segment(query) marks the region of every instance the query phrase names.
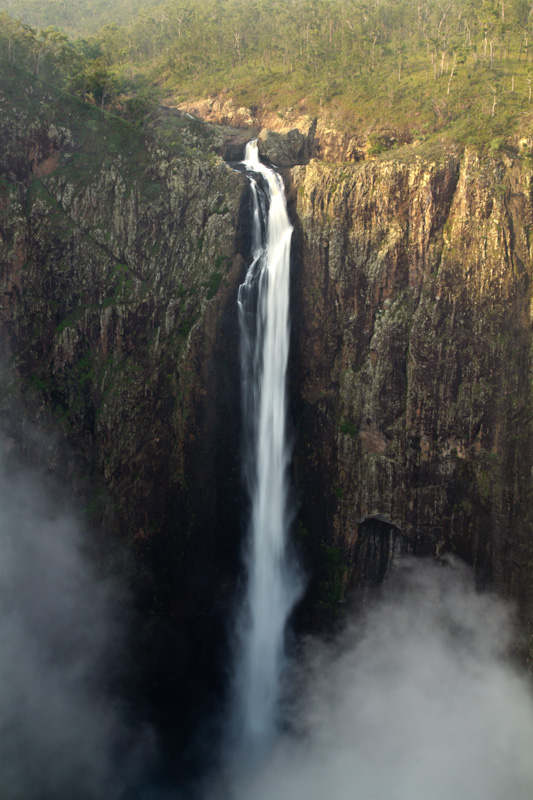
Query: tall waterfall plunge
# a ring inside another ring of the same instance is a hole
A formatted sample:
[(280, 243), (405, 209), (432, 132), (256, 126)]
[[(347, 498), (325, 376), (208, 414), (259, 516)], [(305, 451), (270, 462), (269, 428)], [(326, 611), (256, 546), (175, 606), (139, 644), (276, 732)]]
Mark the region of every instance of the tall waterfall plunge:
[(246, 592), (237, 623), (238, 642), (234, 690), (235, 728), (240, 748), (254, 752), (266, 745), (276, 732), (281, 682), (285, 658), (285, 630), (288, 617), (301, 590), (301, 579), (295, 563), (291, 563), (287, 550), (287, 537), (290, 520), (287, 491), (287, 474), (290, 457), (286, 419), (286, 377), (289, 347), (289, 287), (291, 226), (288, 218), (283, 183), (278, 175), (260, 162), (256, 140), (247, 145), (244, 163), (247, 171), (260, 175), (262, 180), (256, 181), (250, 176), (253, 207), (252, 262), (238, 296), (241, 343), (242, 395), (244, 425), (244, 478), (251, 505), (251, 511), (245, 557), (247, 576)]

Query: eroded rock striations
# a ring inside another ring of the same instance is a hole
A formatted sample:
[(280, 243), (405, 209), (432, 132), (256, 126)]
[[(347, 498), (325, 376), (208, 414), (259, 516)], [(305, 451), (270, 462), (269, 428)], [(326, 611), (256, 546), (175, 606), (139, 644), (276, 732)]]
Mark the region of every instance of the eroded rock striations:
[[(342, 602), (346, 583), (359, 584), (364, 567), (360, 557), (369, 535), (390, 540), (392, 530), (402, 537), (405, 549), (418, 553), (456, 552), (476, 567), (481, 583), (518, 600), (531, 628), (533, 617), (533, 479), (531, 281), (532, 174), (530, 160), (518, 157), (482, 158), (474, 152), (417, 155), (408, 147), (403, 154), (357, 165), (332, 165), (315, 161), (291, 170), (300, 241), (299, 269), (296, 283), (294, 392), (298, 418), (296, 474), (302, 497), (302, 528), (309, 533), (316, 555), (338, 552), (337, 565), (323, 573), (327, 604)], [(384, 547), (387, 559), (396, 547)]]

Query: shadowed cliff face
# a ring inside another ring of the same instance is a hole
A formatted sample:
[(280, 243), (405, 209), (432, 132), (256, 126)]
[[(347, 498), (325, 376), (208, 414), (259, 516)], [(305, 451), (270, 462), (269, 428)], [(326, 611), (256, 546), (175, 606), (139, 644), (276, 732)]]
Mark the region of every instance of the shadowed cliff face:
[(368, 519), (380, 519), (402, 531), (410, 551), (424, 554), (453, 550), (475, 565), (481, 582), (518, 599), (529, 619), (533, 611), (531, 492), (532, 488), (531, 304), (529, 232), (531, 224), (531, 166), (519, 158), (490, 159), (468, 152), (461, 157), (452, 153), (340, 166), (315, 162), (291, 170), (301, 252), (296, 283), (294, 392), (298, 420), (296, 474), (303, 498), (301, 517), (313, 543), (321, 537), (329, 548), (339, 548), (343, 581), (357, 583), (361, 534)]
[[(109, 536), (122, 541), (132, 555), (126, 568), (143, 608), (150, 612), (148, 659), (165, 694), (195, 695), (181, 683), (193, 664), (194, 679), (206, 683), (202, 672), (214, 670), (213, 648), (224, 643), (224, 619), (229, 609), (239, 534), (239, 361), (235, 297), (244, 272), (239, 230), (248, 182), (217, 157), (185, 144), (178, 131), (174, 145), (165, 149), (124, 122), (65, 97), (49, 94), (15, 71), (1, 89), (0, 176), (1, 351), (15, 381), (2, 392), (2, 417), (9, 420), (24, 408), (23, 424), (6, 423), (10, 437), (21, 445), (27, 420), (60, 429), (43, 457), (48, 467), (74, 486), (78, 505), (85, 505), (89, 519)], [(168, 715), (178, 716), (167, 699)]]

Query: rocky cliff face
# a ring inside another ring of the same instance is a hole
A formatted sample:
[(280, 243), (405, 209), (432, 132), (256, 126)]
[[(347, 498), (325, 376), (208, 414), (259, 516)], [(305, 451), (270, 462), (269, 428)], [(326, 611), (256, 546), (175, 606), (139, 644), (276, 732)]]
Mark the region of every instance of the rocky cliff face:
[(381, 559), (381, 570), (400, 548), (417, 553), (456, 552), (476, 567), (480, 582), (519, 600), (530, 625), (533, 620), (532, 438), (531, 225), (531, 161), (521, 157), (481, 158), (473, 152), (417, 155), (409, 148), (408, 154), (355, 165), (333, 165), (315, 162), (291, 170), (295, 215), (299, 228), (299, 256), (295, 288), (295, 363), (292, 383), (298, 421), (296, 475), (304, 499), (300, 516), (316, 559), (334, 554), (334, 563), (326, 563), (317, 590), (322, 605), (332, 606), (343, 599), (345, 586), (364, 584), (369, 559)]
[(235, 298), (245, 267), (241, 253), (241, 208), (246, 196), (247, 180), (201, 146), (210, 138), (197, 123), (186, 131), (178, 128), (166, 147), (120, 120), (37, 87), (23, 74), (12, 71), (0, 92), (0, 181), (1, 353), (11, 368), (2, 397), (2, 411), (12, 439), (22, 444), (29, 424), (52, 426), (57, 433), (47, 445), (46, 464), (75, 490), (90, 519), (130, 554), (127, 570), (151, 622), (162, 629), (150, 636), (150, 658), (170, 674), (176, 687), (194, 662), (193, 676), (211, 668), (212, 658), (197, 659), (199, 647), (210, 653), (225, 634), (219, 615), (229, 601), (228, 575), (234, 575), (239, 531), (239, 366)]
[[(179, 103), (177, 107), (184, 113), (192, 114), (214, 125), (217, 130), (212, 140), (218, 152), (225, 153), (238, 130), (249, 131), (249, 139), (252, 135), (259, 138), (259, 149), (262, 156), (281, 168), (305, 164), (313, 157), (329, 162), (357, 162), (365, 158), (369, 152), (387, 150), (398, 144), (413, 143), (413, 136), (408, 129), (401, 128), (395, 129), (384, 128), (341, 130), (334, 120), (313, 117), (308, 113), (303, 100), (301, 105), (283, 111), (273, 112), (259, 105), (250, 108), (237, 106), (229, 91), (206, 98)], [(175, 101), (171, 96), (167, 101), (170, 107), (175, 106)]]
[[(531, 334), (531, 162), (517, 153), (481, 159), (476, 153), (408, 147), (357, 163), (327, 163), (326, 157), (363, 158), (365, 149), (329, 140), (321, 122), (298, 131), (290, 118), (261, 133), (262, 151), (281, 163), (307, 162), (286, 171), (294, 223), (292, 398), (295, 448), (294, 477), (300, 500), (298, 536), (314, 571), (308, 608), (337, 612), (349, 589), (379, 583), (399, 553), (457, 553), (475, 566), (480, 582), (519, 600), (528, 627), (533, 630), (533, 580)], [(238, 337), (234, 302), (248, 252), (243, 217), (247, 182), (211, 152), (236, 153), (246, 135), (206, 130), (199, 122), (168, 112), (152, 120), (149, 136), (93, 109), (48, 95), (15, 73), (0, 99), (5, 112), (0, 121), (0, 256), (2, 267), (2, 348), (23, 391), (24, 405), (37, 420), (54, 415), (76, 456), (60, 464), (87, 477), (76, 484), (96, 522), (129, 544), (147, 606), (203, 640), (210, 625), (215, 639), (231, 594), (240, 530)], [(4, 411), (20, 396), (4, 391)], [(218, 123), (236, 120), (215, 109)], [(156, 139), (164, 126), (164, 148)]]

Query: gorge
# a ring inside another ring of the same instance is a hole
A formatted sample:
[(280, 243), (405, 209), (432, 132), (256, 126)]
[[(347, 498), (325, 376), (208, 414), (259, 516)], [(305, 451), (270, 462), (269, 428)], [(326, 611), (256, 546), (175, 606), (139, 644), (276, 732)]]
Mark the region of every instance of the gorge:
[[(247, 177), (230, 169), (215, 151), (238, 160), (219, 129), (168, 111), (172, 140), (158, 138), (158, 119), (143, 132), (96, 108), (66, 99), (13, 67), (1, 91), (0, 166), (1, 347), (6, 367), (1, 411), (10, 445), (58, 476), (67, 475), (71, 500), (85, 508), (86, 525), (94, 534), (101, 568), (125, 574), (143, 622), (136, 648), (147, 704), (175, 753), (221, 699), (240, 560), (242, 530), (249, 503), (241, 484), (242, 431), (236, 301), (253, 247)], [(533, 605), (531, 322), (532, 166), (527, 143), (482, 157), (475, 149), (413, 144), (360, 160), (334, 159), (336, 144), (311, 125), (293, 133), (274, 131), (259, 137), (259, 152), (275, 162), (273, 145), (285, 147), (284, 177), (292, 227), (290, 409), (296, 519), (292, 527), (309, 586), (294, 615), (299, 632), (329, 630), (354, 600), (385, 577), (396, 554), (457, 555), (473, 567), (478, 585), (517, 602), (520, 614), (520, 659), (530, 661)], [(492, 652), (497, 633), (480, 643), (483, 609), (467, 632), (482, 653)], [(35, 423), (54, 432), (47, 440), (31, 435)], [(415, 617), (412, 602), (405, 600), (405, 626)], [(114, 562), (106, 549), (109, 540), (119, 543)], [(460, 603), (451, 618), (465, 616)], [(373, 658), (361, 656), (367, 673)], [(344, 727), (339, 714), (333, 735)], [(322, 698), (317, 682), (309, 692)], [(334, 676), (344, 667), (329, 663)]]

